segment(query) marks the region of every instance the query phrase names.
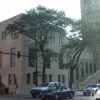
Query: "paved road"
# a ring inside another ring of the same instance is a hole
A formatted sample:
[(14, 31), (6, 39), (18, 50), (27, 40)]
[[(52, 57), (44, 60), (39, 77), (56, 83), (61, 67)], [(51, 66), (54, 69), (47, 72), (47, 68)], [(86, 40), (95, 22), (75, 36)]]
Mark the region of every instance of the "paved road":
[(91, 96), (83, 96), (83, 92), (81, 91), (76, 91), (75, 94), (75, 98), (74, 96), (73, 100), (92, 100)]
[[(42, 100), (39, 98), (32, 98), (30, 94), (15, 94), (17, 95), (13, 94), (14, 95), (8, 94), (10, 95), (0, 95), (0, 100)], [(82, 92), (78, 91), (77, 93), (76, 91), (74, 98), (72, 99), (62, 99), (65, 100), (92, 100), (90, 96), (83, 96)]]

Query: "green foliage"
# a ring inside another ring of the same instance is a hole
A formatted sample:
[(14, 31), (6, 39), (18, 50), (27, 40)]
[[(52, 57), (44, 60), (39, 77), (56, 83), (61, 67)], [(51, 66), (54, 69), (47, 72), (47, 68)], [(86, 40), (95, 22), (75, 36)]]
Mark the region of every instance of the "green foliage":
[(54, 60), (58, 55), (58, 54), (52, 50), (48, 48), (48, 44), (50, 43), (50, 39), (51, 39), (53, 35), (54, 37), (59, 34), (59, 35), (64, 36), (66, 36), (66, 28), (70, 23), (71, 21), (72, 20), (66, 17), (64, 12), (63, 11), (59, 11), (52, 9), (47, 8), (42, 6), (38, 6), (35, 8), (28, 10), (30, 11), (26, 11), (26, 13), (22, 14), (22, 16), (17, 20), (13, 21), (13, 23), (12, 24), (8, 24), (6, 28), (8, 35), (13, 32), (14, 32), (15, 36), (19, 37), (17, 36), (20, 34), (22, 34), (28, 37), (32, 40), (33, 40), (33, 45), (35, 41), (36, 45), (36, 46), (40, 54), (42, 59), (43, 59), (43, 71), (42, 75), (43, 77), (42, 81), (45, 81), (45, 68), (46, 66), (45, 61), (47, 56), (48, 58), (48, 56), (53, 58)]
[[(34, 9), (32, 9), (23, 14), (22, 15), (20, 19), (19, 17), (19, 20), (13, 22), (13, 24), (7, 24), (9, 25), (5, 28), (10, 32), (12, 31), (16, 33), (14, 34), (18, 34), (20, 33), (25, 35), (31, 38), (32, 39), (36, 40), (39, 44), (39, 42), (43, 42), (47, 43), (49, 42), (48, 40), (51, 36), (52, 35), (58, 32), (60, 34), (66, 35), (66, 31), (65, 29), (68, 24), (69, 24), (69, 20), (66, 16), (65, 18), (65, 13), (62, 11), (58, 11), (53, 9), (49, 9), (45, 7), (41, 6), (39, 6)], [(35, 35), (37, 36), (37, 40), (35, 39)]]
[[(68, 62), (63, 65), (63, 67), (67, 69), (68, 68), (70, 68), (70, 75), (71, 75), (70, 78), (69, 86), (71, 86), (73, 81), (72, 82), (73, 76), (71, 74), (73, 74), (74, 69), (79, 68), (83, 66), (83, 63), (80, 63), (80, 58), (82, 54), (83, 51), (84, 53), (84, 50), (90, 51), (88, 52), (94, 55), (94, 61), (99, 58), (100, 58), (99, 55), (100, 57), (99, 53), (100, 55), (100, 20), (95, 20), (86, 18), (81, 20), (78, 20), (74, 21), (76, 20), (71, 21), (71, 28), (70, 32), (72, 32), (73, 33), (71, 37), (68, 38), (68, 43), (63, 45), (61, 49), (61, 52), (66, 55), (67, 59)], [(76, 35), (78, 36), (73, 36), (74, 33), (78, 34)]]
[(74, 69), (79, 68), (83, 68), (84, 63), (81, 61), (77, 62), (68, 62), (63, 64), (63, 68), (67, 69), (71, 67), (72, 69), (76, 64), (76, 68)]
[(60, 54), (51, 49), (45, 49), (44, 52), (45, 52), (44, 57), (47, 58), (45, 57), (50, 57), (51, 59), (51, 61), (56, 61), (57, 63), (57, 59), (59, 55)]
[(22, 14), (22, 16), (17, 20), (13, 21), (13, 22), (11, 25), (10, 23), (6, 26), (6, 30), (9, 31), (6, 33), (10, 34), (8, 33), (14, 32), (15, 36), (18, 36), (20, 34), (24, 34), (24, 35), (29, 37), (30, 39), (35, 40), (36, 43), (38, 48), (41, 49), (40, 52), (46, 45), (47, 47), (50, 42), (50, 39), (57, 34), (63, 35), (64, 36), (66, 35), (66, 31), (65, 28), (69, 25), (70, 21), (70, 19), (66, 17), (64, 12), (63, 11), (59, 11), (52, 9), (47, 8), (39, 5), (35, 8), (28, 10), (30, 11), (26, 11), (26, 13)]
[(72, 60), (74, 64), (75, 62), (76, 64), (77, 66), (77, 64), (79, 60), (80, 59), (76, 60), (78, 59), (76, 58), (80, 58), (81, 55), (84, 50), (87, 49), (87, 51), (88, 51), (94, 54), (95, 57), (96, 55), (95, 59), (97, 57), (98, 59), (97, 55), (100, 54), (99, 52), (100, 50), (100, 33), (99, 35), (100, 30), (99, 26), (100, 24), (100, 20), (86, 19), (86, 18), (84, 19), (75, 21), (74, 19), (72, 22), (71, 27), (71, 31), (72, 33), (77, 32), (77, 37), (69, 38), (67, 39), (69, 40), (68, 43), (62, 46), (61, 51), (62, 53), (66, 54), (68, 60)]

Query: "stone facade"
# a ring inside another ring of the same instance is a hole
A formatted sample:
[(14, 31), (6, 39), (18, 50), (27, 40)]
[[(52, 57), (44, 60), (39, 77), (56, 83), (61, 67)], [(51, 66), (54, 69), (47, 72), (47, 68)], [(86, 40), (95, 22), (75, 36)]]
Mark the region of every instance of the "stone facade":
[[(15, 83), (14, 83), (17, 79), (17, 83), (19, 86), (19, 92), (21, 93), (25, 92), (29, 92), (31, 88), (35, 86), (36, 85), (32, 82), (34, 81), (33, 72), (35, 71), (35, 67), (29, 67), (29, 59), (28, 57), (24, 57), (16, 58), (18, 57), (13, 55), (11, 58), (11, 55), (7, 54), (2, 54), (1, 57), (2, 58), (0, 62), (2, 62), (0, 70), (0, 74), (2, 78), (2, 82), (8, 87), (9, 87), (9, 92), (14, 92), (15, 90)], [(10, 52), (17, 54), (17, 51), (20, 51), (21, 55), (28, 55), (29, 53), (29, 49), (26, 42), (29, 38), (23, 35), (20, 35), (17, 39), (13, 39), (11, 34), (5, 35), (4, 35), (6, 32), (5, 28), (8, 23), (12, 23), (12, 21), (17, 19), (22, 15), (18, 15), (18, 16), (13, 17), (0, 23), (0, 51), (8, 53), (12, 53)], [(60, 78), (62, 84), (68, 86), (68, 71), (66, 70), (59, 69), (59, 64), (54, 61), (52, 61), (50, 65), (51, 65), (50, 68), (46, 68), (46, 71), (47, 81), (58, 81), (58, 74)], [(59, 43), (58, 36), (55, 38), (55, 42), (51, 42), (49, 45), (49, 47), (58, 52), (59, 52), (59, 46), (63, 45)], [(39, 57), (37, 61), (38, 71), (41, 71), (42, 61)], [(38, 85), (41, 84), (42, 80), (42, 77), (40, 76), (38, 76)], [(66, 42), (66, 37), (64, 40), (63, 38), (63, 42)], [(13, 65), (11, 62), (12, 59)], [(65, 79), (62, 79), (63, 78)]]

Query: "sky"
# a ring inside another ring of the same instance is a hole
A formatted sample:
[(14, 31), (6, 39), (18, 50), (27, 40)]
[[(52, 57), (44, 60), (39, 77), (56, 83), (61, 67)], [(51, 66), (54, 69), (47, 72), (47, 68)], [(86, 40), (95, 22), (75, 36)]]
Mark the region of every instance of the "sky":
[(33, 8), (38, 6), (39, 5), (46, 6), (44, 7), (50, 8), (54, 8), (56, 10), (60, 10), (58, 11), (63, 10), (66, 14), (66, 16), (71, 18), (74, 19), (79, 19), (81, 18), (80, 11), (80, 0), (0, 0), (0, 22), (1, 22), (12, 17), (17, 15), (21, 13), (24, 13), (27, 9), (27, 11)]

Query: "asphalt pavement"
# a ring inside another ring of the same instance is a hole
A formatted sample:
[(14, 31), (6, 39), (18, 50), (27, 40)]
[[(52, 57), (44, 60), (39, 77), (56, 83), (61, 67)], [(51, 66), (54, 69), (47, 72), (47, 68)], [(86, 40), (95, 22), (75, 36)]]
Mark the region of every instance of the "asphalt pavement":
[[(7, 95), (0, 95), (0, 100), (39, 100), (39, 99), (36, 98), (32, 98), (32, 96), (30, 94), (7, 94)], [(41, 100), (41, 99), (40, 100)]]
[(75, 90), (75, 95), (83, 95), (83, 92), (80, 90), (76, 91)]
[[(41, 100), (41, 98), (32, 98), (31, 94), (27, 93), (28, 94), (10, 94), (4, 95), (0, 95), (0, 100)], [(91, 100), (90, 96), (83, 96), (83, 95), (82, 91), (75, 91), (75, 95), (73, 99), (72, 100)], [(65, 100), (69, 100), (71, 99), (62, 99)]]

